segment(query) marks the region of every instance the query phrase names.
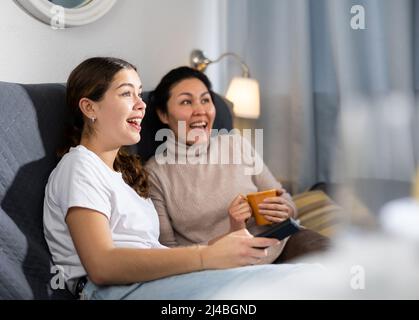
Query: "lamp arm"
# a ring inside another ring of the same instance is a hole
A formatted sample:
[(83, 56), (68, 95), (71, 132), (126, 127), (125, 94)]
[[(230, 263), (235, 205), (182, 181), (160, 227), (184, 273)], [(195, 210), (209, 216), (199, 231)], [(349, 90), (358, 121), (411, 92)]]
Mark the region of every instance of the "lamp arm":
[(238, 60), (241, 66), (243, 73), (243, 77), (248, 78), (250, 77), (249, 67), (247, 65), (242, 59), (240, 56), (232, 52), (226, 52), (218, 57), (217, 59), (210, 62), (210, 63), (214, 63), (218, 62), (225, 57), (230, 56), (234, 57), (237, 61)]

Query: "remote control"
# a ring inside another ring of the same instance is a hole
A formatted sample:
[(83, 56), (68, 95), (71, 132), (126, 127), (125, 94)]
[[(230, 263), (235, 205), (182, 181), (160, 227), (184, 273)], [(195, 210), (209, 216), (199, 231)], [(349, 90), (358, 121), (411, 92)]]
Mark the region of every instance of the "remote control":
[(291, 218), (288, 219), (278, 224), (276, 224), (268, 230), (261, 233), (257, 235), (257, 237), (261, 237), (274, 238), (281, 240), (297, 232), (301, 229), (298, 223), (298, 222)]

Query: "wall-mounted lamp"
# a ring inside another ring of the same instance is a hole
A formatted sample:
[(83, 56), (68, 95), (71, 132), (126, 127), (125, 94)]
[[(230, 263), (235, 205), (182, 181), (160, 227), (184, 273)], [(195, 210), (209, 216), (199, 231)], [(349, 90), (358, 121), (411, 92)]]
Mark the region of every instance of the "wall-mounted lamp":
[(209, 64), (215, 63), (228, 56), (234, 57), (240, 63), (242, 70), (242, 77), (234, 77), (230, 83), (225, 97), (233, 103), (233, 110), (236, 117), (255, 119), (259, 117), (260, 113), (260, 105), (259, 84), (255, 79), (251, 79), (248, 67), (237, 54), (228, 52), (223, 54), (215, 60), (208, 59), (201, 50), (193, 50), (190, 57), (190, 62), (192, 67), (200, 71), (204, 72)]

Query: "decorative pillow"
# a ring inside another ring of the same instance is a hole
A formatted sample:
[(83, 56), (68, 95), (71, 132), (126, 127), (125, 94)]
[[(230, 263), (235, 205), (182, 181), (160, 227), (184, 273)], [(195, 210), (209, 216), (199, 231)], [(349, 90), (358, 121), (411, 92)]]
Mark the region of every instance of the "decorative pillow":
[(298, 218), (301, 224), (307, 228), (317, 232), (325, 236), (330, 237), (334, 235), (341, 224), (343, 220), (342, 217), (342, 208), (339, 206), (327, 195), (323, 191), (317, 190), (300, 193), (292, 197), (298, 210)]

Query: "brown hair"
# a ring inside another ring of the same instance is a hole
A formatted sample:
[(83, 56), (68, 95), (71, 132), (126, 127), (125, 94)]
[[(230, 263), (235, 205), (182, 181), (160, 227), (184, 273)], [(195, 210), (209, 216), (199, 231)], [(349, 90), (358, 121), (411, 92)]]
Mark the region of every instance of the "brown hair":
[[(95, 57), (86, 60), (77, 66), (71, 73), (68, 79), (67, 84), (66, 100), (70, 113), (71, 119), (71, 123), (66, 133), (66, 145), (58, 151), (59, 156), (63, 156), (71, 148), (80, 144), (82, 134), (84, 126), (84, 117), (79, 107), (79, 103), (82, 98), (87, 98), (94, 101), (100, 101), (109, 87), (116, 73), (123, 69), (132, 69), (137, 71), (135, 66), (121, 59), (106, 57)], [(121, 172), (124, 181), (136, 191), (141, 197), (149, 198), (148, 175), (142, 166), (140, 156), (128, 153), (128, 149), (120, 148), (117, 155), (113, 166), (115, 170)], [(89, 131), (90, 126), (87, 122), (87, 128)]]

